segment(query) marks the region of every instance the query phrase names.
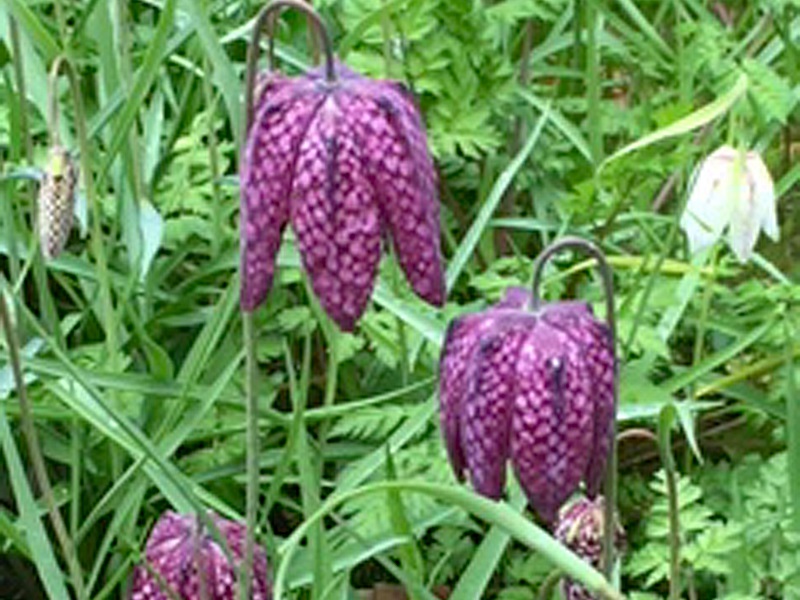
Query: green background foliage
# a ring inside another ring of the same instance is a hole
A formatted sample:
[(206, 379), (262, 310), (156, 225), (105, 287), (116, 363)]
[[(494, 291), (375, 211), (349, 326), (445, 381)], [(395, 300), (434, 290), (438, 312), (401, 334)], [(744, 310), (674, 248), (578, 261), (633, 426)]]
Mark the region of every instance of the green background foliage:
[[(286, 598), (348, 598), (383, 582), (402, 582), (414, 597), (529, 599), (558, 596), (558, 568), (531, 547), (536, 531), (508, 532), (511, 517), (534, 518), (514, 484), (497, 510), (446, 495), (462, 491), (448, 467), (438, 428), (436, 377), (440, 345), (449, 319), (495, 302), (509, 285), (529, 285), (533, 259), (546, 244), (565, 233), (587, 237), (603, 247), (615, 271), (620, 359), (619, 430), (639, 430), (619, 443), (620, 518), (629, 535), (618, 576), (627, 598), (661, 598), (669, 593), (668, 489), (658, 448), (646, 431), (671, 438), (677, 471), (683, 598), (800, 598), (800, 421), (797, 360), (800, 355), (800, 235), (797, 101), (800, 97), (800, 2), (700, 2), (696, 0), (321, 0), (313, 3), (330, 26), (339, 57), (364, 75), (402, 80), (417, 96), (441, 179), (442, 232), (450, 300), (437, 311), (415, 298), (388, 252), (381, 265), (373, 301), (354, 334), (339, 333), (310, 296), (291, 234), (285, 236), (274, 290), (256, 314), (260, 497), (258, 541), (267, 549), (274, 571), (285, 570)], [(242, 137), (244, 56), (259, 3), (243, 0), (37, 1), (0, 1), (0, 258), (3, 294), (13, 305), (35, 422), (54, 493), (76, 551), (86, 599), (123, 597), (151, 526), (168, 507), (189, 513), (207, 507), (231, 518), (243, 518), (245, 501), (244, 355), (238, 305), (238, 158)], [(75, 581), (48, 522), (41, 490), (32, 483), (7, 345), (0, 347), (0, 590), (13, 589), (12, 598), (75, 597)], [(702, 157), (725, 142), (760, 151), (776, 181), (781, 240), (760, 242), (752, 262), (739, 265), (722, 242), (714, 251), (692, 258), (678, 224), (694, 170)], [(56, 89), (61, 110), (61, 137), (81, 165), (77, 226), (63, 255), (44, 265), (33, 234), (34, 197), (48, 145), (47, 71), (61, 52), (75, 65), (89, 143), (82, 149), (76, 126), (81, 118), (63, 77)], [(601, 287), (582, 257), (565, 256), (546, 271), (547, 298), (580, 297), (602, 309)], [(286, 13), (277, 30), (276, 53), (281, 70), (294, 75), (312, 67), (318, 50), (302, 16)], [(287, 564), (290, 537), (322, 507), (326, 510)], [(431, 485), (424, 494), (402, 486), (409, 480)]]

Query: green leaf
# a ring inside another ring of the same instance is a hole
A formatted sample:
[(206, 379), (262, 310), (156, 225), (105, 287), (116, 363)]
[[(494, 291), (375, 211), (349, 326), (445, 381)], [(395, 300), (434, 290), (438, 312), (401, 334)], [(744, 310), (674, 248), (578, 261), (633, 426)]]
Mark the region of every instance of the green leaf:
[(240, 99), (240, 93), (242, 86), (234, 68), (210, 22), (205, 4), (199, 0), (182, 0), (187, 6), (185, 10), (194, 26), (204, 51), (212, 65), (214, 82), (222, 94), (228, 114), (236, 143), (236, 151), (243, 146), (243, 124), (242, 103)]
[(132, 87), (117, 119), (114, 130), (99, 171), (98, 182), (99, 187), (100, 181), (105, 175), (128, 137), (129, 132), (143, 105), (147, 93), (155, 80), (158, 70), (162, 68), (162, 60), (168, 37), (173, 24), (175, 14), (176, 0), (166, 0), (157, 25), (154, 36), (150, 43), (141, 68), (137, 72)]
[(41, 521), (38, 506), (27, 480), (26, 471), (15, 443), (6, 415), (4, 403), (0, 403), (0, 440), (17, 506), (20, 512), (20, 522), (25, 532), (25, 538), (35, 565), (49, 598), (56, 600), (69, 600), (70, 596), (66, 589), (64, 576), (59, 568), (45, 528)]
[(657, 131), (647, 135), (617, 151), (603, 161), (598, 169), (598, 174), (611, 163), (635, 151), (669, 138), (685, 134), (708, 123), (727, 112), (740, 97), (744, 94), (748, 87), (748, 77), (742, 72), (730, 90), (710, 103), (706, 105), (687, 116)]
[(504, 502), (495, 502), (474, 494), (460, 487), (408, 480), (373, 484), (332, 496), (311, 518), (303, 522), (281, 546), (278, 553), (282, 556), (275, 580), (274, 593), (277, 598), (285, 597), (285, 584), (287, 571), (300, 542), (315, 523), (329, 514), (335, 507), (348, 500), (372, 494), (382, 494), (391, 489), (419, 493), (430, 496), (448, 504), (457, 506), (492, 524), (499, 526), (524, 545), (543, 554), (547, 559), (572, 578), (580, 582), (590, 590), (610, 599), (619, 600), (623, 598), (595, 569), (521, 514)]
[(528, 137), (524, 145), (496, 181), (471, 226), (456, 250), (448, 266), (446, 276), (446, 287), (448, 291), (452, 289), (486, 230), (495, 211), (506, 191), (538, 142), (544, 126), (550, 118), (550, 106), (548, 105), (544, 110), (537, 124)]

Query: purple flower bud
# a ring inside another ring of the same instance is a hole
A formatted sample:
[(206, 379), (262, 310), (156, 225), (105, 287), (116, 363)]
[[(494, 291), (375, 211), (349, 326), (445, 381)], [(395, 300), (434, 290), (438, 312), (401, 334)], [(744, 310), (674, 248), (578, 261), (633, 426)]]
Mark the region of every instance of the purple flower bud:
[(262, 78), (256, 92), (256, 111), (245, 149), (241, 175), (242, 281), (241, 303), (244, 310), (253, 310), (263, 301), (272, 285), (275, 260), (286, 223), (291, 221), (304, 266), (324, 310), (345, 330), (352, 330), (369, 301), (381, 254), (382, 233), (390, 235), (400, 264), (416, 294), (433, 305), (443, 305), (445, 295), (439, 236), (439, 212), (436, 173), (427, 149), (424, 127), (413, 100), (398, 83), (365, 79), (336, 62), (336, 81), (328, 81), (319, 69), (294, 79), (274, 76)]
[(534, 509), (549, 523), (565, 500), (585, 481), (589, 495), (596, 495), (604, 474), (614, 414), (615, 358), (608, 327), (595, 319), (586, 303), (568, 302), (545, 305), (534, 311), (529, 308), (532, 300), (529, 292), (513, 288), (494, 308), (457, 318), (448, 329), (440, 364), (441, 423), (450, 461), (459, 480), (466, 469), (477, 492), (496, 500), (504, 493), (506, 463), (510, 457), (516, 476)]
[[(598, 570), (603, 570), (603, 542), (605, 517), (604, 500), (601, 495), (593, 500), (581, 498), (560, 510), (554, 533), (558, 540)], [(569, 600), (592, 600), (596, 597), (578, 583), (568, 578), (563, 581), (563, 595)], [(625, 537), (624, 531), (616, 521), (614, 536), (614, 544), (617, 550), (621, 550), (624, 545)]]
[[(229, 561), (224, 550), (219, 546), (197, 517), (192, 515), (181, 515), (168, 510), (156, 523), (146, 544), (145, 555), (146, 565), (137, 566), (134, 572), (131, 600), (168, 600), (176, 596), (184, 600), (234, 600), (237, 596), (237, 579), (245, 550), (246, 529), (243, 524), (221, 518), (213, 513), (209, 515), (225, 541), (235, 564)], [(256, 600), (270, 600), (272, 596), (266, 556), (262, 548), (255, 547), (253, 575), (251, 582), (251, 599)], [(174, 594), (167, 592), (168, 587)]]

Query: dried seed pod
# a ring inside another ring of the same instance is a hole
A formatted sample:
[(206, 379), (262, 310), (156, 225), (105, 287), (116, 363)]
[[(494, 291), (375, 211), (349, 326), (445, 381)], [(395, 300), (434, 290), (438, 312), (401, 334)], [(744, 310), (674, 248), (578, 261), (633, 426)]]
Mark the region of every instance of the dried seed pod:
[[(161, 516), (149, 536), (144, 554), (147, 566), (140, 565), (135, 568), (131, 600), (166, 600), (176, 596), (182, 600), (233, 600), (239, 597), (236, 587), (237, 572), (243, 559), (245, 545), (246, 529), (243, 524), (221, 518), (213, 513), (209, 515), (225, 541), (234, 560), (234, 565), (229, 561), (226, 554), (196, 516), (179, 514), (168, 511)], [(256, 546), (251, 584), (251, 600), (270, 600), (272, 596), (266, 556), (262, 548)], [(166, 592), (167, 585), (173, 594)]]
[(37, 205), (37, 225), (42, 253), (46, 259), (52, 259), (59, 255), (67, 241), (73, 224), (74, 197), (77, 180), (77, 170), (70, 154), (62, 146), (55, 144), (49, 150), (48, 161), (39, 190)]

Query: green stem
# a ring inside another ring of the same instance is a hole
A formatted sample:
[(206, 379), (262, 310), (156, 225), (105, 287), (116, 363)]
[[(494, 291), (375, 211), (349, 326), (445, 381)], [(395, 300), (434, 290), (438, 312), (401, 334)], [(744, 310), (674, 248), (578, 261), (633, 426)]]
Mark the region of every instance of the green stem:
[(711, 250), (708, 265), (710, 269), (710, 275), (706, 282), (702, 301), (700, 317), (697, 326), (694, 346), (693, 349), (693, 364), (696, 365), (702, 360), (704, 349), (704, 338), (706, 331), (706, 324), (715, 286), (715, 272), (718, 254), (718, 246), (714, 245)]
[(796, 395), (795, 362), (793, 342), (796, 338), (796, 330), (787, 307), (784, 323), (785, 343), (786, 388), (787, 433), (789, 481), (789, 488), (792, 507), (793, 524), (796, 531), (800, 531), (800, 399)]
[(252, 579), (259, 490), (259, 465), (258, 461), (259, 451), (258, 418), (257, 374), (256, 338), (254, 329), (253, 316), (251, 312), (243, 312), (243, 319), (244, 341), (246, 356), (246, 420), (247, 424), (246, 443), (246, 539), (242, 578), (243, 599), (250, 598), (250, 587)]
[[(28, 165), (33, 165), (33, 141), (28, 122), (27, 100), (24, 58), (22, 54), (18, 25), (15, 19), (9, 15), (9, 28), (13, 57), (12, 62), (17, 88), (20, 133), (23, 140), (24, 152), (24, 158)], [(41, 310), (48, 327), (52, 331), (59, 343), (63, 342), (57, 314), (54, 301), (48, 287), (47, 274), (41, 256), (37, 256), (33, 262), (33, 271)], [(36, 222), (34, 195), (32, 186), (28, 186), (25, 194), (27, 202), (25, 203), (30, 209), (29, 217), (31, 224)], [(33, 239), (38, 239), (34, 234)]]
[(657, 258), (652, 269), (633, 320), (633, 325), (622, 349), (622, 355), (624, 359), (628, 358), (631, 350), (635, 341), (639, 326), (644, 321), (644, 314), (649, 302), (651, 294), (655, 288), (656, 281), (660, 278), (662, 266), (671, 252), (677, 238), (677, 234), (679, 229), (679, 213), (677, 213), (671, 224), (671, 225), (664, 248)]
[(614, 367), (614, 405), (610, 427), (610, 441), (607, 461), (604, 490), (605, 498), (605, 524), (603, 536), (603, 565), (607, 579), (612, 581), (615, 559), (615, 529), (612, 525), (616, 522), (617, 470), (617, 378), (616, 341), (617, 337), (613, 280), (613, 276), (609, 263), (604, 254), (596, 245), (582, 238), (565, 236), (544, 249), (538, 256), (534, 265), (532, 289), (532, 308), (534, 312), (538, 311), (541, 304), (541, 284), (545, 265), (556, 254), (565, 249), (575, 249), (589, 255), (597, 264), (602, 283), (606, 307), (606, 321), (610, 338), (610, 344), (615, 356)]
[(448, 505), (457, 506), (493, 525), (497, 525), (526, 546), (540, 552), (552, 564), (602, 598), (610, 600), (623, 600), (624, 596), (619, 592), (594, 568), (521, 514), (510, 508), (506, 503), (492, 501), (458, 486), (445, 485), (413, 480), (400, 480), (391, 482), (379, 482), (333, 495), (312, 515), (305, 520), (283, 543), (279, 551), (281, 558), (275, 578), (274, 593), (276, 598), (286, 598), (286, 581), (289, 568), (301, 541), (316, 523), (333, 512), (336, 507), (350, 500), (371, 495), (383, 495), (389, 490), (417, 493), (434, 498)]
[(84, 598), (84, 586), (81, 570), (73, 544), (58, 508), (48, 474), (35, 427), (32, 409), (28, 397), (21, 364), (19, 344), (6, 302), (4, 291), (0, 289), (0, 324), (4, 330), (9, 352), (9, 358), (16, 387), (20, 408), (20, 424), (27, 446), (35, 477), (42, 494), (57, 539), (68, 567), (77, 598)]
[(669, 545), (670, 556), (669, 579), (669, 600), (680, 600), (681, 584), (681, 558), (680, 554), (681, 542), (679, 504), (676, 467), (671, 445), (671, 429), (674, 417), (675, 409), (671, 407), (671, 417), (666, 417), (663, 411), (659, 423), (658, 441), (661, 461), (664, 468), (668, 501)]
[(211, 81), (212, 67), (210, 62), (206, 60), (205, 76), (203, 78), (203, 86), (204, 100), (207, 107), (207, 126), (209, 161), (212, 180), (212, 193), (213, 197), (212, 208), (212, 216), (214, 232), (212, 240), (212, 255), (218, 258), (222, 241), (224, 237), (223, 222), (223, 207), (220, 188), (219, 152), (214, 117), (217, 104), (213, 91)]
[[(90, 152), (81, 92), (78, 83), (77, 73), (72, 63), (63, 55), (56, 58), (51, 68), (49, 83), (49, 92), (52, 99), (56, 92), (56, 82), (61, 70), (66, 73), (72, 93), (73, 107), (75, 112), (74, 125), (76, 131), (80, 153), (80, 171), (84, 181), (86, 196), (92, 211), (91, 246), (96, 262), (97, 276), (100, 287), (100, 295), (102, 319), (111, 369), (119, 368), (118, 353), (117, 322), (113, 304), (109, 271), (105, 250), (105, 245), (101, 228), (101, 214), (91, 167)], [(54, 118), (58, 119), (57, 100), (51, 100), (56, 108)], [(51, 126), (51, 134), (56, 134)]]
[(587, 0), (585, 4), (586, 17), (585, 21), (587, 36), (587, 57), (586, 72), (588, 111), (587, 115), (589, 127), (590, 146), (595, 167), (601, 164), (603, 160), (603, 132), (601, 118), (601, 96), (600, 49), (597, 34), (601, 26), (595, 0)]

